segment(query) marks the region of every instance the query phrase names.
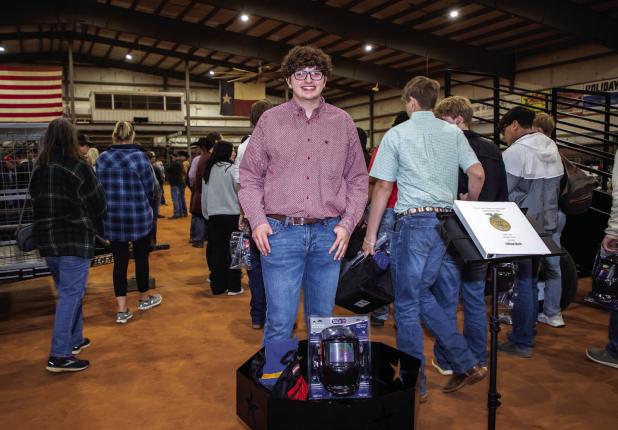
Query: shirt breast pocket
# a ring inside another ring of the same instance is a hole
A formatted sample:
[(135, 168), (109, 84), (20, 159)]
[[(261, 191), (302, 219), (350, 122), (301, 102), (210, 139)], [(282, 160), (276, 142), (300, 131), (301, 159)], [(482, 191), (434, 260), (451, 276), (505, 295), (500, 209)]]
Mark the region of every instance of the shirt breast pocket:
[(320, 154), (321, 152), (321, 173), (325, 175), (328, 179), (338, 179), (342, 177), (344, 172), (347, 155), (347, 142), (340, 138), (327, 137), (322, 138)]

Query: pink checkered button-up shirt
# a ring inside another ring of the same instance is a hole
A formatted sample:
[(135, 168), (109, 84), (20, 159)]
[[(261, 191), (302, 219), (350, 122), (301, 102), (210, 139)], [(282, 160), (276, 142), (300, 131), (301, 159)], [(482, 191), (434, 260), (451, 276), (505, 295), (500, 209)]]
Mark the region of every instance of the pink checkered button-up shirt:
[(293, 99), (263, 113), (253, 133), (240, 167), (240, 203), (252, 227), (267, 223), (266, 214), (272, 214), (320, 219), (341, 216), (340, 225), (351, 233), (362, 216), (368, 197), (368, 175), (357, 132), (353, 120), (345, 111), (322, 101), (319, 107), (314, 110), (309, 120), (304, 111)]

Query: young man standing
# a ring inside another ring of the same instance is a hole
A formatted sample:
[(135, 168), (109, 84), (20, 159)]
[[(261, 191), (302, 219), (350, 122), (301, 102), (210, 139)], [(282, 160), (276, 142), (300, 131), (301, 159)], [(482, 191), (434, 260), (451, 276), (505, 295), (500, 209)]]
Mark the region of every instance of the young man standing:
[(332, 68), (330, 57), (321, 50), (310, 47), (295, 47), (284, 57), (281, 70), (293, 95), (292, 100), (264, 112), (252, 134), (240, 167), (240, 202), (252, 229), (252, 235), (262, 256), (261, 261), (267, 301), (267, 313), (264, 331), (265, 342), (289, 339), (296, 319), (301, 285), (304, 289), (305, 316), (331, 316), (339, 277), (340, 260), (345, 253), (351, 233), (361, 217), (367, 200), (368, 176), (356, 128), (350, 116), (342, 110), (325, 102), (321, 95)]
[[(478, 201), (508, 201), (508, 195), (505, 166), (499, 148), (491, 141), (469, 129), (473, 118), (473, 106), (467, 98), (460, 96), (451, 96), (440, 101), (434, 111), (437, 117), (461, 129), (482, 166), (485, 173), (485, 181), (479, 196)], [(486, 366), (487, 361), (486, 338), (487, 331), (485, 293), (485, 286), (488, 263), (471, 262), (465, 265), (462, 270), (461, 299), (463, 305), (464, 323), (463, 334), (471, 350), (481, 365)], [(453, 326), (457, 328), (457, 310), (459, 294), (454, 294), (448, 297), (436, 295), (437, 300), (447, 313)], [(436, 342), (434, 346), (434, 353), (436, 360), (431, 363), (443, 376), (452, 374), (451, 366), (446, 359), (442, 350)], [(459, 176), (458, 195), (464, 195), (468, 193), (468, 178), (460, 169)]]
[[(560, 229), (558, 201), (560, 190), (560, 183), (564, 170), (556, 143), (548, 137), (533, 128), (535, 113), (530, 109), (518, 106), (511, 109), (502, 117), (499, 127), (509, 148), (504, 151), (503, 155), (507, 176), (509, 199), (522, 208), (527, 208), (527, 215), (541, 226), (546, 232), (551, 234), (555, 243), (560, 244)], [(499, 345), (499, 350), (523, 358), (530, 358), (532, 354), (535, 326), (538, 316), (538, 292), (536, 270), (531, 259), (519, 259), (517, 263), (518, 269), (517, 282), (515, 288), (516, 296), (512, 312), (513, 330), (508, 335), (508, 341)], [(560, 282), (559, 257), (546, 257), (547, 266), (551, 268), (553, 282)]]
[[(396, 181), (398, 186), (398, 199), (395, 206), (396, 222), (391, 245), (391, 266), (395, 295), (395, 318), (397, 326), (397, 347), (403, 351), (424, 361), (421, 319), (436, 338), (453, 369), (454, 375), (443, 389), (444, 392), (452, 392), (482, 379), (486, 373), (464, 339), (451, 324), (445, 311), (437, 302), (434, 294), (455, 295), (460, 283), (459, 268), (446, 252), (446, 243), (440, 234), (439, 223), (435, 213), (451, 210), (458, 191), (458, 174), (460, 167), (468, 176), (468, 192), (470, 200), (477, 200), (485, 179), (483, 169), (461, 130), (435, 117), (432, 111), (438, 97), (439, 85), (436, 81), (419, 75), (406, 84), (402, 98), (411, 119), (391, 129), (385, 134), (370, 175), (377, 179), (373, 192), (371, 209), (363, 249), (366, 254), (374, 254), (379, 224)], [(427, 396), (424, 366), (422, 366), (420, 389), (421, 401)], [(453, 282), (437, 282), (439, 278), (449, 279)]]

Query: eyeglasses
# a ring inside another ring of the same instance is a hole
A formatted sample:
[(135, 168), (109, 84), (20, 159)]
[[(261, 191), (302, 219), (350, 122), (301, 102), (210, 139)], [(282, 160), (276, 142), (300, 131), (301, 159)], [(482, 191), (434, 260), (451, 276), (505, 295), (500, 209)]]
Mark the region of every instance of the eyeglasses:
[(322, 79), (324, 75), (322, 71), (320, 70), (299, 70), (295, 72), (294, 73), (294, 77), (295, 79), (300, 81), (305, 80), (307, 76), (310, 76), (310, 79), (314, 81), (318, 81)]

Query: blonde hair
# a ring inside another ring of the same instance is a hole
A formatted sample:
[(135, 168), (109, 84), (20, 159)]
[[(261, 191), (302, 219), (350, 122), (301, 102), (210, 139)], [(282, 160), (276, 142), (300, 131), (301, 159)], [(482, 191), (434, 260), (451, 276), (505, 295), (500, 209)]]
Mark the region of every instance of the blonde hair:
[(462, 117), (466, 126), (470, 126), (472, 122), (474, 109), (469, 99), (462, 96), (450, 96), (440, 101), (435, 108), (434, 112), (437, 117), (442, 117), (449, 116), (454, 119), (458, 116)]
[(112, 134), (112, 139), (114, 143), (120, 143), (128, 141), (135, 137), (135, 132), (133, 126), (130, 122), (126, 121), (120, 121), (115, 124), (114, 130)]
[(429, 110), (433, 109), (437, 100), (438, 94), (440, 89), (440, 85), (437, 81), (424, 76), (416, 76), (409, 81), (404, 87), (402, 97), (403, 102), (407, 104), (410, 100), (410, 98), (414, 98), (422, 109)]
[(555, 128), (555, 123), (552, 117), (548, 114), (544, 112), (537, 112), (533, 121), (532, 127), (536, 128), (550, 138)]
[(94, 167), (96, 164), (97, 159), (99, 156), (99, 152), (97, 148), (92, 147), (88, 150), (86, 155), (88, 159), (90, 165)]

